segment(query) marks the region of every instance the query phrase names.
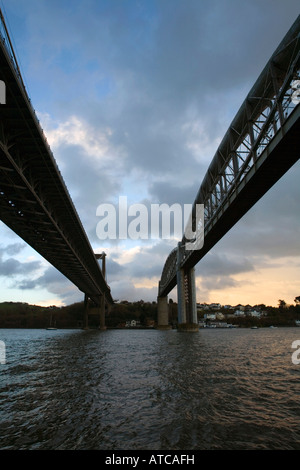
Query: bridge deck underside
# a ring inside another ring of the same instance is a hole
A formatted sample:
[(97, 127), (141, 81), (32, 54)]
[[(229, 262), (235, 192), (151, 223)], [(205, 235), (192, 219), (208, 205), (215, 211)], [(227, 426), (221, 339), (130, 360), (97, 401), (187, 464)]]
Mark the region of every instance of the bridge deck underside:
[(298, 147), (300, 131), (300, 120), (298, 119), (294, 125), (269, 154), (261, 166), (255, 170), (247, 182), (243, 184), (238, 193), (230, 203), (222, 215), (218, 219), (205, 238), (203, 249), (193, 251), (186, 264), (187, 268), (195, 265), (241, 218), (245, 214), (251, 209), (262, 196), (292, 167), (299, 158), (299, 147)]
[[(249, 176), (247, 183), (243, 182), (236, 192), (232, 194), (232, 200), (228, 202), (226, 209), (221, 213), (211, 229), (205, 235), (203, 248), (199, 250), (195, 250), (191, 252), (183, 267), (189, 269), (197, 264), (216, 244), (256, 203), (297, 161), (300, 156), (299, 146), (300, 124), (299, 116), (288, 131), (280, 138), (280, 142), (270, 151), (261, 166), (253, 171), (253, 174)], [(160, 291), (160, 296), (165, 296), (177, 285), (176, 272), (169, 280), (168, 284), (164, 289)], [(173, 256), (176, 256), (176, 251)]]
[[(177, 285), (176, 271), (183, 268), (187, 271), (198, 263), (203, 257), (231, 228), (294, 164), (299, 158), (300, 110), (299, 101), (300, 65), (300, 14), (271, 57), (245, 99), (228, 129), (214, 156), (201, 184), (193, 205), (192, 218), (196, 232), (196, 243), (202, 248), (192, 250), (185, 247), (188, 240), (184, 235), (178, 250), (174, 249), (166, 260), (159, 285), (158, 297), (164, 297)], [(204, 219), (200, 221), (196, 219), (196, 204), (204, 204)]]
[(21, 84), (20, 79), (9, 58), (5, 47), (0, 41), (0, 79), (4, 81), (6, 86), (6, 104), (0, 106), (0, 216), (1, 220), (63, 274), (83, 292), (98, 304), (100, 296), (105, 292), (107, 300), (112, 302), (110, 290), (102, 274), (101, 270), (59, 170), (33, 109), (30, 104), (26, 93)]

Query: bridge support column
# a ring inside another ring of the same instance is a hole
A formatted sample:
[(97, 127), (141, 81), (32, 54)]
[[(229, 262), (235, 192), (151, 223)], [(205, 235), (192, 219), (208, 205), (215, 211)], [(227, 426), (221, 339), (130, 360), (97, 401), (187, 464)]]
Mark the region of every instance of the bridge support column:
[(83, 329), (87, 329), (89, 328), (88, 323), (88, 298), (87, 294), (85, 294), (84, 299), (84, 312), (83, 325)]
[(105, 294), (103, 294), (101, 298), (99, 312), (100, 310), (100, 322), (99, 329), (102, 330), (106, 330), (105, 321)]
[[(100, 320), (99, 329), (102, 330), (106, 330), (105, 321), (105, 309), (106, 305), (105, 298), (105, 294), (103, 293), (100, 300), (100, 308), (99, 306)], [(102, 273), (105, 280), (106, 280), (106, 264), (105, 262), (106, 254), (107, 253), (103, 252), (100, 254), (95, 254), (95, 256), (97, 260), (101, 259), (102, 261)]]
[(164, 297), (159, 297), (157, 298), (158, 308), (158, 320), (157, 329), (164, 330), (171, 329), (171, 325), (169, 325), (169, 312), (168, 297), (166, 296)]
[(197, 318), (196, 293), (195, 276), (195, 269), (193, 268), (186, 270), (180, 268), (180, 246), (179, 244), (177, 255), (177, 284), (178, 306), (178, 330), (183, 331), (197, 332), (199, 330)]

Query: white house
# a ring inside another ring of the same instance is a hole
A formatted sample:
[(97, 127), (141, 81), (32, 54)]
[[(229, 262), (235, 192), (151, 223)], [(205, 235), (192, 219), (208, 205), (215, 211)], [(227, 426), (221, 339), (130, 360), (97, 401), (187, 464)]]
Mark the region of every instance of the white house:
[(252, 317), (256, 317), (260, 318), (261, 317), (261, 313), (260, 311), (252, 310), (249, 312)]
[(135, 320), (129, 320), (127, 321), (126, 322), (126, 327), (134, 327), (138, 326), (140, 322)]
[(219, 320), (224, 320), (225, 316), (222, 312), (217, 312), (216, 315), (216, 319)]
[(216, 320), (216, 314), (214, 313), (207, 313), (205, 314), (204, 315), (204, 319), (209, 320)]
[(245, 316), (245, 312), (242, 310), (236, 310), (234, 313), (235, 316)]
[(215, 310), (217, 310), (221, 308), (221, 305), (218, 303), (211, 303), (210, 305), (210, 309)]

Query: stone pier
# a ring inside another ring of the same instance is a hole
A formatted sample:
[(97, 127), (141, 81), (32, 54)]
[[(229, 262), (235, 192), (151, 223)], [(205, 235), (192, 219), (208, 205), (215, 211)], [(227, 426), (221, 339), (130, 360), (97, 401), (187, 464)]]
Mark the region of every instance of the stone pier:
[(157, 298), (158, 308), (158, 320), (157, 329), (164, 330), (170, 329), (172, 328), (170, 324), (169, 323), (169, 312), (168, 297), (166, 296), (164, 297), (159, 297)]
[[(182, 264), (182, 256), (184, 252), (184, 246), (179, 243), (177, 249), (176, 271), (177, 279), (178, 318), (178, 331), (198, 332), (199, 330), (197, 315), (196, 292), (195, 275), (195, 271), (194, 267), (190, 268), (181, 268)], [(168, 296), (162, 296), (157, 298), (158, 304), (158, 329), (170, 329), (172, 325), (169, 325), (169, 313)], [(159, 284), (159, 293), (161, 290)]]
[(84, 299), (84, 310), (83, 325), (83, 329), (88, 329), (89, 327), (88, 322), (89, 304), (88, 300), (88, 296), (89, 295), (85, 294)]
[(102, 330), (106, 330), (105, 321), (105, 294), (103, 294), (101, 298), (101, 301), (99, 309), (100, 316), (100, 320), (99, 329)]
[(187, 270), (180, 268), (180, 257), (181, 253), (180, 249), (180, 245), (178, 245), (177, 258), (177, 286), (178, 308), (178, 330), (181, 331), (197, 332), (199, 329), (197, 317), (196, 294), (195, 275), (195, 271), (194, 267)]

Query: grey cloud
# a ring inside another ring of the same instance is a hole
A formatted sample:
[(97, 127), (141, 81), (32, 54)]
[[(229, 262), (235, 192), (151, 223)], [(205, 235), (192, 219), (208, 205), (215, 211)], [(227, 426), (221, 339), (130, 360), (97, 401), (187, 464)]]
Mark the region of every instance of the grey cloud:
[(63, 176), (69, 192), (81, 220), (90, 238), (96, 241), (96, 226), (99, 220), (96, 216), (96, 210), (99, 204), (108, 202), (116, 192), (120, 192), (120, 182), (113, 176), (109, 177), (107, 170), (102, 168), (97, 163), (87, 159), (82, 150), (75, 146), (67, 145), (62, 145), (57, 151), (64, 167)]
[(23, 263), (14, 258), (9, 258), (3, 261), (0, 257), (0, 276), (7, 276), (28, 275), (37, 271), (40, 267), (40, 262), (38, 261), (25, 262)]
[[(282, 36), (276, 30), (265, 26), (272, 23), (270, 1), (266, 7), (244, 3), (242, 9), (237, 1), (208, 3), (190, 0), (188, 4), (177, 1), (165, 1), (154, 6), (155, 21), (147, 18), (142, 8), (135, 13), (130, 3), (102, 15), (93, 1), (91, 11), (84, 9), (84, 21), (90, 22), (87, 35), (76, 21), (75, 16), (71, 14), (69, 21), (61, 21), (62, 14), (56, 8), (40, 5), (31, 17), (32, 37), (37, 45), (42, 41), (39, 47), (52, 45), (58, 53), (65, 48), (65, 56), (70, 58), (72, 49), (76, 47), (78, 64), (77, 70), (72, 79), (74, 83), (78, 83), (79, 96), (68, 98), (68, 112), (82, 113), (94, 123), (107, 123), (115, 129), (115, 139), (127, 148), (128, 162), (149, 172), (169, 171), (172, 163), (176, 173), (177, 164), (187, 157), (193, 165), (193, 158), (184, 146), (184, 135), (181, 129), (191, 105), (195, 108), (196, 115), (218, 128), (218, 108), (222, 108), (216, 100), (215, 107), (211, 106), (212, 93), (222, 99), (224, 92), (244, 86), (245, 78), (250, 81), (250, 87), (273, 51), (265, 35), (266, 27), (275, 47)], [(97, 97), (91, 94), (91, 76), (82, 77), (80, 70), (85, 68), (85, 55), (97, 63), (99, 68), (115, 80), (113, 91)], [(274, 15), (280, 15), (283, 33), (289, 28), (292, 16), (284, 5), (276, 4)], [(51, 81), (59, 102), (60, 90), (68, 87), (70, 76), (65, 77), (64, 82), (59, 76)], [(51, 74), (57, 70), (51, 70), (49, 63), (44, 62), (41, 68)], [(51, 23), (55, 24), (55, 40), (52, 36)], [(65, 114), (66, 105), (63, 109), (56, 109), (57, 114)], [(133, 22), (133, 12), (138, 21)]]
[[(9, 254), (10, 255), (15, 255), (20, 253), (27, 245), (24, 243), (13, 243), (15, 244), (8, 245), (8, 246), (4, 248), (5, 253)], [(1, 252), (1, 248), (0, 250)]]
[(15, 243), (5, 246), (0, 246), (0, 256), (7, 254), (10, 255), (15, 255), (20, 253), (26, 246), (26, 244), (24, 243)]
[(136, 288), (131, 280), (116, 280), (111, 282), (112, 293), (114, 291), (114, 299), (118, 300), (122, 300), (139, 301), (137, 300), (151, 301), (156, 300), (157, 296), (157, 287), (149, 288)]
[(214, 290), (220, 290), (237, 287), (242, 284), (236, 281), (236, 280), (229, 276), (223, 277), (217, 277), (217, 276), (212, 279), (213, 278), (201, 278), (201, 287), (200, 291), (203, 296), (203, 291), (205, 291), (209, 293), (209, 291)]
[[(76, 48), (78, 65), (72, 80), (78, 84), (79, 96), (67, 97), (60, 101), (61, 88), (68, 88), (70, 77), (54, 77), (51, 81), (57, 95), (56, 102), (60, 107), (56, 109), (57, 114), (63, 116), (67, 107), (68, 112), (83, 115), (95, 125), (108, 125), (114, 129), (112, 140), (115, 144), (125, 146), (127, 157), (126, 173), (134, 167), (153, 174), (166, 174), (188, 179), (198, 170), (193, 154), (186, 147), (186, 136), (182, 129), (192, 105), (195, 117), (207, 123), (206, 128), (222, 133), (227, 129), (219, 121), (225, 93), (234, 88), (236, 95), (247, 79), (250, 87), (273, 51), (281, 37), (291, 24), (293, 16), (283, 4), (266, 1), (263, 5), (256, 2), (244, 3), (242, 8), (240, 1), (222, 2), (202, 2), (190, 0), (188, 4), (174, 0), (154, 3), (149, 17), (148, 4), (141, 2), (138, 9), (128, 1), (112, 10), (106, 10), (92, 1), (90, 10), (77, 5), (73, 13), (69, 12), (68, 21), (61, 21), (61, 11), (43, 4), (34, 9), (30, 21), (32, 39), (38, 48), (53, 47), (53, 55), (65, 50), (65, 56), (72, 60), (71, 50)], [(86, 57), (95, 62), (104, 76), (113, 77), (114, 86), (96, 97), (97, 82), (91, 83), (94, 79), (92, 73), (83, 78), (80, 69), (85, 70)], [(51, 75), (58, 70), (51, 70), (49, 61), (40, 65), (41, 71)], [(82, 9), (83, 26), (89, 23), (88, 32), (83, 34), (84, 29), (75, 16)], [(280, 17), (279, 30), (267, 26), (272, 24), (272, 15)], [(52, 27), (55, 23), (56, 34), (53, 39)], [(241, 103), (238, 97), (236, 104), (236, 111)]]
[(298, 161), (269, 191), (231, 230), (218, 244), (215, 249), (220, 253), (232, 253), (238, 255), (247, 253), (247, 257), (269, 256), (271, 259), (285, 256), (290, 257), (294, 257), (299, 256), (300, 250), (300, 224), (299, 211), (300, 189), (299, 183), (300, 175), (300, 165)]
[(138, 288), (134, 286), (136, 281), (141, 279), (148, 278), (146, 279), (160, 278), (164, 262), (169, 253), (174, 246), (174, 242), (173, 244), (163, 240), (160, 240), (152, 246), (145, 246), (141, 251), (136, 254), (130, 262), (121, 265), (122, 271), (110, 271), (109, 263), (109, 259), (117, 259), (118, 255), (117, 253), (111, 253), (110, 258), (108, 258), (107, 271), (108, 282), (111, 287), (114, 297), (128, 299), (134, 298), (136, 300), (143, 299), (148, 301), (156, 299), (158, 292), (158, 285), (152, 288)]
[[(154, 70), (160, 75), (159, 84), (165, 83), (164, 92), (174, 93), (173, 99), (184, 93), (184, 99), (188, 99), (193, 94), (202, 97), (206, 95), (208, 89), (228, 91), (228, 87), (235, 87), (258, 75), (280, 40), (296, 18), (298, 9), (295, 2), (290, 3), (288, 8), (278, 1), (264, 1), (242, 2), (238, 0), (201, 2), (193, 0), (187, 4), (180, 1), (162, 3), (160, 11), (162, 19), (158, 27), (157, 38), (156, 58), (158, 65)], [(245, 53), (248, 58), (245, 62)]]
[(112, 256), (110, 257), (108, 257), (106, 263), (106, 269), (109, 277), (118, 276), (123, 275), (125, 270), (124, 266), (120, 264), (112, 258), (114, 257)]
[(23, 266), (20, 262), (13, 258), (11, 258), (4, 261), (1, 261), (0, 272), (2, 276), (9, 276), (13, 275), (18, 274), (23, 270)]
[(64, 276), (52, 266), (49, 266), (42, 275), (34, 279), (26, 279), (21, 281), (16, 284), (21, 289), (32, 289), (38, 287), (47, 287), (47, 288), (53, 284), (57, 283), (61, 283), (68, 282)]
[(28, 289), (31, 290), (39, 288), (46, 288), (50, 292), (54, 294), (60, 298), (64, 303), (68, 304), (83, 300), (83, 295), (76, 286), (72, 284), (69, 280), (53, 267), (50, 265), (42, 275), (35, 279), (27, 280), (23, 280), (19, 282), (15, 283), (15, 287), (24, 290)]
[(165, 181), (163, 182), (153, 182), (149, 187), (149, 192), (153, 199), (152, 201), (160, 204), (165, 203), (171, 206), (171, 205), (175, 203), (184, 204), (192, 204), (194, 201), (198, 190), (201, 183), (197, 181), (189, 185), (185, 185), (181, 187), (171, 182)]
[(197, 266), (197, 273), (204, 277), (219, 276), (227, 276), (244, 272), (249, 272), (254, 270), (254, 266), (248, 258), (243, 257), (236, 257), (235, 259), (224, 254), (216, 253), (211, 251), (201, 260)]
[(161, 263), (161, 259), (157, 259), (156, 262), (150, 261), (148, 257), (139, 256), (140, 259), (140, 263), (135, 260), (132, 262), (127, 264), (126, 267), (129, 275), (136, 279), (141, 278), (146, 278), (150, 279), (161, 275), (162, 267)]
[(22, 281), (15, 283), (15, 287), (22, 290), (30, 290), (34, 289), (37, 285), (37, 284), (36, 280), (28, 279), (23, 279)]

